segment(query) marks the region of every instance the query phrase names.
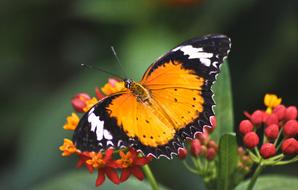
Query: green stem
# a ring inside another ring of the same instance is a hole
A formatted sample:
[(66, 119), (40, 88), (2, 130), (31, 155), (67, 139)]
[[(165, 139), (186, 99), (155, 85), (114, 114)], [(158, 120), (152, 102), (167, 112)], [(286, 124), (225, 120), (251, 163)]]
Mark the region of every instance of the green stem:
[(186, 169), (195, 174), (198, 174), (198, 172), (190, 166), (189, 165), (186, 160), (183, 160), (182, 162), (186, 168)]
[(151, 186), (152, 190), (157, 190), (159, 189), (158, 184), (148, 164), (144, 166), (143, 165), (143, 170), (147, 179), (149, 182)]
[(260, 163), (257, 168), (254, 174), (251, 179), (249, 184), (247, 188), (247, 190), (252, 190), (256, 182), (258, 177), (264, 168), (265, 166), (261, 163)]

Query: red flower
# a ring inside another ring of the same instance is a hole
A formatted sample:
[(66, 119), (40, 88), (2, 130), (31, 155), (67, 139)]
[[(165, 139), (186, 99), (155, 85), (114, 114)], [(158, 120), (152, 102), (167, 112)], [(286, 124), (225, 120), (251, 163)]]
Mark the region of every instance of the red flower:
[(106, 96), (104, 94), (100, 92), (100, 90), (96, 87), (95, 89), (96, 95), (99, 101), (100, 100), (102, 99)]
[(212, 126), (208, 127), (205, 128), (210, 135), (212, 132), (213, 132), (216, 127), (216, 117), (215, 116), (211, 116), (210, 121), (211, 125)]
[(274, 139), (273, 140), (277, 138), (279, 133), (279, 126), (277, 124), (273, 124), (271, 125), (270, 125), (266, 127), (264, 133), (265, 131), (265, 135), (270, 139)]
[(181, 160), (185, 159), (188, 153), (188, 152), (186, 148), (179, 148), (178, 153), (178, 158)]
[(280, 120), (284, 119), (286, 111), (286, 107), (283, 105), (278, 105), (278, 106), (274, 108), (273, 113), (277, 115), (278, 119)]
[(122, 151), (119, 151), (120, 159), (116, 160), (117, 165), (121, 168), (122, 168), (122, 172), (121, 174), (120, 181), (123, 182), (127, 180), (131, 174), (135, 176), (137, 179), (142, 180), (144, 179), (144, 175), (142, 171), (141, 166), (143, 166), (149, 163), (150, 159), (143, 157), (138, 157), (138, 153), (134, 149), (130, 149), (126, 154)]
[(98, 175), (96, 181), (96, 186), (100, 186), (105, 180), (105, 175), (107, 175), (107, 176), (113, 183), (118, 184), (120, 183), (120, 180), (118, 176), (117, 171), (113, 168), (116, 168), (116, 164), (114, 163), (112, 159), (113, 149), (111, 148), (105, 152), (105, 154), (104, 156), (101, 152), (95, 153), (97, 152), (89, 152), (89, 158), (90, 159), (86, 160), (86, 164), (93, 167), (98, 169)]
[(257, 134), (254, 132), (250, 132), (248, 133), (244, 136), (243, 141), (246, 147), (251, 148), (253, 148), (257, 146), (259, 142), (259, 138)]
[(267, 125), (268, 126), (274, 124), (278, 124), (279, 120), (278, 122), (278, 118), (276, 114), (273, 113), (269, 115), (265, 121), (265, 122)]
[(283, 128), (283, 132), (286, 137), (295, 137), (298, 133), (298, 122), (295, 120), (290, 120), (288, 121), (287, 121)]
[(74, 109), (78, 112), (84, 112), (83, 110), (87, 105), (87, 101), (91, 99), (89, 95), (85, 93), (78, 93), (77, 95), (72, 98), (71, 102)]
[(260, 152), (263, 157), (264, 158), (268, 158), (274, 156), (276, 153), (276, 149), (274, 144), (270, 143), (266, 143), (262, 145), (260, 151)]
[(197, 139), (195, 139), (191, 141), (191, 154), (196, 157), (199, 156), (201, 149), (201, 144), (199, 140)]
[(252, 123), (248, 120), (244, 120), (240, 122), (239, 129), (240, 133), (242, 133), (244, 135), (247, 133), (252, 131), (254, 127)]
[(290, 106), (286, 109), (285, 118), (287, 120), (292, 120), (293, 118), (293, 120), (297, 118), (297, 108), (294, 106)]
[(259, 110), (256, 110), (251, 116), (251, 118), (250, 118), (253, 124), (257, 124), (257, 125), (262, 123), (263, 122), (263, 118), (264, 112)]
[(208, 148), (207, 151), (207, 156), (206, 157), (208, 161), (209, 159), (209, 161), (214, 159), (216, 155), (216, 150), (213, 148)]
[(297, 154), (298, 152), (298, 141), (294, 138), (290, 138), (285, 140), (284, 140), (281, 147), (283, 153), (289, 155)]
[(207, 143), (209, 140), (209, 135), (207, 131), (205, 130), (204, 129), (203, 133), (198, 133), (197, 132), (196, 137), (201, 143), (202, 144), (207, 144)]

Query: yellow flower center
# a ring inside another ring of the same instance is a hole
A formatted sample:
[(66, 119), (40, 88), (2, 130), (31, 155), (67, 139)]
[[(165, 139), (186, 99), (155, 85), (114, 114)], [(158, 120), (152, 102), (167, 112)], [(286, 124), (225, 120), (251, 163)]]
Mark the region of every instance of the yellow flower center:
[(100, 153), (91, 152), (89, 155), (90, 155), (91, 159), (87, 160), (86, 162), (87, 164), (92, 166), (94, 168), (100, 168), (104, 167), (106, 163), (105, 162), (102, 158), (103, 158), (103, 155)]

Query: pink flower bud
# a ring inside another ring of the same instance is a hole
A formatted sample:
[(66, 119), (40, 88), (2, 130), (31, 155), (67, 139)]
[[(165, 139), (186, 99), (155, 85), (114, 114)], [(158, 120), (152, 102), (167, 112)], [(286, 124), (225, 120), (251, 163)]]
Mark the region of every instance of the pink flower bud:
[(73, 108), (78, 112), (84, 112), (83, 109), (87, 106), (86, 102), (91, 99), (89, 95), (85, 93), (79, 93), (73, 97), (71, 101)]
[(284, 119), (286, 111), (286, 107), (283, 105), (278, 105), (278, 106), (274, 108), (273, 113), (277, 115), (278, 119), (279, 120), (280, 120)]
[(204, 145), (202, 145), (201, 148), (200, 155), (205, 156), (207, 155), (207, 147)]
[(199, 156), (201, 149), (201, 144), (199, 140), (198, 139), (194, 139), (193, 141), (192, 139), (191, 146), (191, 154), (196, 157)]
[(215, 116), (211, 116), (210, 119), (211, 127), (207, 127), (204, 129), (208, 129), (207, 130), (210, 135), (214, 130), (216, 127), (216, 117)]
[(240, 122), (239, 128), (239, 132), (244, 135), (247, 133), (252, 131), (254, 127), (252, 123), (248, 120), (244, 120)]
[(208, 143), (207, 147), (210, 148), (216, 149), (214, 150), (217, 151), (218, 147), (218, 146), (214, 140), (210, 140)]
[(298, 141), (294, 138), (291, 138), (287, 139), (282, 142), (282, 146), (281, 147), (283, 153), (287, 155), (291, 155), (296, 154), (298, 153)]
[(250, 132), (248, 133), (244, 136), (243, 141), (246, 147), (251, 148), (253, 148), (257, 146), (259, 142), (259, 138), (257, 134), (254, 132)]
[(215, 158), (216, 154), (216, 150), (213, 148), (208, 148), (207, 151), (207, 157), (206, 155), (207, 160), (211, 161), (212, 160)]
[(270, 143), (266, 143), (262, 145), (260, 150), (260, 154), (261, 154), (263, 158), (269, 158), (275, 155), (276, 153), (276, 149), (274, 144)]
[(298, 124), (297, 120), (290, 120), (286, 122), (283, 128), (283, 132), (286, 137), (295, 137), (298, 133)]
[(186, 148), (179, 148), (178, 153), (178, 158), (181, 160), (185, 159), (188, 153), (188, 152)]
[(288, 120), (293, 120), (297, 118), (297, 108), (294, 106), (289, 106), (286, 110), (285, 119)]
[(98, 99), (99, 100), (103, 99), (105, 97), (103, 93), (101, 93), (99, 89), (96, 87), (95, 89), (96, 95)]
[(209, 135), (204, 129), (204, 132), (202, 133), (198, 133), (197, 132), (196, 137), (201, 143), (202, 144), (207, 144), (207, 143), (209, 140)]
[(266, 127), (264, 133), (265, 131), (265, 134), (268, 138), (273, 140), (277, 138), (279, 133), (279, 126), (276, 124), (272, 124)]
[(276, 114), (273, 113), (269, 115), (265, 122), (267, 126), (274, 124), (278, 124), (279, 120), (278, 122), (278, 118)]
[(264, 112), (259, 110), (256, 110), (251, 116), (251, 120), (253, 124), (257, 124), (257, 125), (262, 123), (263, 119)]

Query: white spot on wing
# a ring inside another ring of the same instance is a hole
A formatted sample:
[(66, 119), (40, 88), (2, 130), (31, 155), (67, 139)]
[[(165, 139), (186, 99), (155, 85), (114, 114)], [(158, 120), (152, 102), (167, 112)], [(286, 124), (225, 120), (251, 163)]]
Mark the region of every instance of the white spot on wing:
[(101, 121), (99, 118), (99, 116), (97, 116), (93, 113), (89, 112), (88, 121), (91, 125), (91, 131), (96, 132), (97, 140), (99, 141), (103, 139), (104, 133), (104, 121)]
[(184, 46), (180, 46), (172, 50), (173, 51), (181, 50), (184, 54), (189, 56), (189, 59), (200, 59), (200, 60), (205, 66), (210, 67), (211, 65), (211, 60), (209, 58), (213, 57), (213, 53), (208, 53), (203, 51), (203, 48), (196, 48), (191, 45), (188, 45)]

